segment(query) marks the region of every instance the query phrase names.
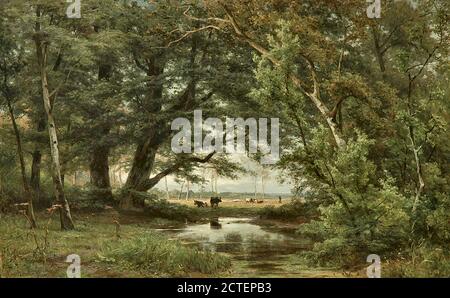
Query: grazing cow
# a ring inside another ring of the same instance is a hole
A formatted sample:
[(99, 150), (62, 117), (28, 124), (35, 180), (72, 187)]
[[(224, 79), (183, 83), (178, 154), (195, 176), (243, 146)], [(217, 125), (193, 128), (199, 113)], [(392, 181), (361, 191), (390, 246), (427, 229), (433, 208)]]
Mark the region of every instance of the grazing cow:
[(264, 200), (257, 200), (258, 205), (259, 204), (264, 203)]
[(247, 198), (246, 201), (246, 203), (255, 203), (256, 202), (255, 199), (251, 198)]
[(217, 207), (218, 207), (219, 203), (223, 201), (222, 200), (221, 197), (211, 197), (210, 202), (212, 208)]
[(205, 207), (209, 207), (208, 206), (207, 202), (200, 201), (196, 200), (194, 200), (194, 204), (199, 208)]

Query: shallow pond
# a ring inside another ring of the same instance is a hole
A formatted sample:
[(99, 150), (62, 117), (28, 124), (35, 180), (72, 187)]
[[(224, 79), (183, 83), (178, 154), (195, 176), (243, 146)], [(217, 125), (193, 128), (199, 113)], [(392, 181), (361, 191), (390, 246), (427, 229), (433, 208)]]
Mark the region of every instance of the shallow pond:
[(193, 224), (181, 229), (158, 229), (168, 234), (173, 238), (181, 240), (184, 244), (200, 247), (206, 250), (227, 254), (232, 258), (233, 266), (232, 276), (241, 277), (294, 277), (335, 276), (334, 272), (323, 270), (314, 270), (302, 268), (295, 253), (311, 248), (310, 241), (296, 235), (294, 229), (281, 229), (275, 226), (262, 226), (255, 224), (251, 218), (223, 218), (213, 219), (207, 224)]

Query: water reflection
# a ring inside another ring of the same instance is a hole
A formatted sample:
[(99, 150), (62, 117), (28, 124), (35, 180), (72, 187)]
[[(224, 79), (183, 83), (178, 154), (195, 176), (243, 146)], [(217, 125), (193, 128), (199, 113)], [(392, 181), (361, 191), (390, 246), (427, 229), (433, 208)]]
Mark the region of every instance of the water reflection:
[(234, 275), (239, 276), (262, 276), (275, 277), (288, 276), (292, 277), (313, 276), (330, 276), (335, 273), (327, 271), (306, 271), (297, 264), (293, 255), (303, 250), (312, 248), (309, 240), (299, 237), (294, 233), (295, 229), (291, 229), (271, 227), (262, 227), (252, 222), (251, 218), (211, 218), (209, 223), (189, 225), (182, 229), (160, 229), (175, 238), (180, 240), (187, 245), (198, 247), (203, 249), (227, 254), (235, 260)]
[(219, 218), (213, 218), (211, 219), (210, 220), (210, 228), (213, 229), (220, 229), (222, 228), (222, 224), (219, 222)]
[(268, 256), (272, 259), (276, 259), (281, 255), (291, 254), (305, 247), (306, 243), (297, 238), (274, 231), (266, 230), (255, 224), (251, 223), (251, 219), (247, 218), (216, 218), (210, 220), (210, 224), (199, 224), (189, 226), (177, 234), (177, 238), (184, 240), (192, 245), (196, 245), (208, 250), (218, 252), (223, 252), (233, 254), (237, 259), (256, 260)]

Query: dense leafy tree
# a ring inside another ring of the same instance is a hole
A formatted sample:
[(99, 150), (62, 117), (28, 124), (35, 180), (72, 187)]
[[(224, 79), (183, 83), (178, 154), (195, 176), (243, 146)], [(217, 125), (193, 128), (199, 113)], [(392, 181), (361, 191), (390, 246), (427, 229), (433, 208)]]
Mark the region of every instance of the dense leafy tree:
[[(204, 169), (212, 170), (220, 176), (236, 177), (244, 169), (225, 155), (213, 152), (176, 154), (171, 150), (171, 122), (178, 117), (193, 119), (195, 110), (201, 109), (204, 117), (279, 117), (281, 124), (281, 161), (275, 165), (293, 185), (296, 195), (303, 196), (316, 217), (299, 229), (317, 240), (310, 254), (312, 260), (350, 266), (371, 252), (390, 257), (426, 241), (429, 246), (443, 246), (450, 237), (448, 223), (450, 172), (449, 97), (450, 3), (443, 0), (383, 1), (382, 19), (369, 19), (366, 14), (366, 2), (358, 0), (267, 0), (227, 1), (215, 0), (163, 1), (83, 0), (82, 19), (67, 19), (65, 2), (60, 0), (2, 1), (0, 60), (2, 103), (1, 116), (9, 116), (0, 131), (1, 173), (19, 167), (23, 189), (32, 208), (31, 195), (38, 201), (42, 194), (41, 171), (53, 180), (53, 192), (61, 209), (61, 224), (64, 229), (73, 229), (63, 178), (81, 169), (90, 172), (90, 199), (130, 209), (158, 183), (169, 175), (191, 183), (205, 183)], [(124, 186), (114, 189), (110, 180), (111, 167), (121, 163), (128, 172)], [(18, 147), (17, 158), (4, 158), (12, 155), (12, 143)], [(16, 20), (15, 27), (8, 22)]]

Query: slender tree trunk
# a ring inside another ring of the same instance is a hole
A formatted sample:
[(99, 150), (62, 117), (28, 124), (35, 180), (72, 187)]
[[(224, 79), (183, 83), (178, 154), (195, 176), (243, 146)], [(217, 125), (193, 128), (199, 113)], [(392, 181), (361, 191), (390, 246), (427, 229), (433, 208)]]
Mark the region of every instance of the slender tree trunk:
[(113, 187), (117, 185), (116, 172), (115, 174), (114, 168), (115, 167), (113, 167), (110, 172), (110, 173), (109, 177), (110, 175), (111, 186)]
[(20, 166), (25, 197), (28, 204), (28, 218), (30, 222), (32, 229), (37, 227), (33, 206), (33, 202), (30, 187), (27, 178), (23, 153), (20, 133), (15, 119), (14, 112), (10, 99), (6, 98), (7, 103), (10, 116), (14, 131), (16, 139), (17, 145), (17, 151), (19, 156)]
[(254, 198), (256, 201), (257, 197), (257, 177), (255, 174), (254, 179)]
[(218, 194), (218, 176), (216, 172), (214, 181), (215, 187), (215, 193)]
[(380, 70), (384, 75), (385, 69), (385, 64), (381, 46), (379, 36), (375, 28), (372, 25), (372, 34), (374, 41), (375, 53)]
[[(30, 183), (33, 193), (34, 199), (37, 204), (41, 204), (41, 193), (40, 180), (42, 153), (41, 154), (40, 144), (36, 144), (35, 148), (32, 154), (32, 162), (30, 179)], [(37, 132), (40, 133), (45, 131), (47, 123), (45, 119), (46, 117), (44, 111), (37, 123)]]
[(32, 164), (31, 169), (30, 184), (34, 192), (36, 197), (36, 201), (39, 202), (40, 194), (40, 177), (41, 163), (42, 155), (40, 150), (39, 149), (35, 149), (32, 154)]
[[(203, 198), (204, 191), (205, 187), (203, 182), (201, 182), (200, 195), (200, 200), (204, 199)], [(206, 170), (204, 167), (202, 173), (202, 178), (205, 179)]]
[[(68, 202), (65, 196), (61, 176), (61, 168), (59, 154), (58, 141), (55, 122), (53, 114), (53, 106), (50, 97), (47, 74), (47, 41), (43, 40), (44, 37), (40, 27), (39, 21), (36, 25), (36, 30), (34, 38), (35, 42), (41, 82), (44, 107), (47, 117), (47, 124), (49, 136), (52, 165), (52, 173), (53, 183), (55, 188), (57, 200), (59, 204), (61, 228), (64, 230), (69, 230), (74, 229), (74, 226)], [(40, 9), (38, 6), (37, 17), (41, 17)]]
[(187, 190), (185, 198), (186, 202), (189, 198), (190, 186), (190, 182), (191, 181), (187, 180)]
[(121, 188), (123, 185), (122, 173), (122, 169), (120, 168), (119, 167), (118, 177), (120, 185)]
[(170, 197), (168, 185), (167, 176), (164, 177), (165, 181), (165, 187), (167, 199), (168, 201), (170, 198)]
[(185, 181), (183, 181), (181, 185), (179, 194), (178, 199), (179, 201), (181, 198), (184, 186)]
[(264, 172), (261, 177), (262, 189), (262, 198), (264, 201), (265, 197), (265, 179)]
[(422, 164), (419, 155), (421, 148), (417, 148), (417, 147), (414, 135), (414, 130), (412, 126), (409, 126), (409, 137), (411, 144), (411, 149), (413, 153), (416, 167), (416, 172), (418, 181), (418, 185), (415, 192), (415, 198), (414, 198), (412, 211), (415, 213), (418, 205), (419, 204), (421, 195), (425, 186), (425, 184), (422, 173)]

